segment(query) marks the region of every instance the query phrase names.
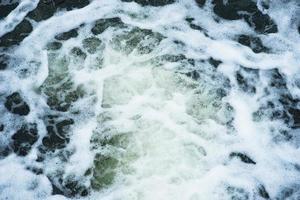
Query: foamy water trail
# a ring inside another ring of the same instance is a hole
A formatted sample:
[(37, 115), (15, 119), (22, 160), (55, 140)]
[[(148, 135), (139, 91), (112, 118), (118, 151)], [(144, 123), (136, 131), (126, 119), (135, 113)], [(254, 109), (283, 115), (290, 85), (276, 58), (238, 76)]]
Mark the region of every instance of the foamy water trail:
[(213, 200), (300, 199), (300, 163), (299, 136), (300, 119), (299, 90), (300, 36), (299, 5), (298, 1), (204, 0), (148, 0), (126, 0), (30, 1), (6, 1), (0, 3), (0, 9), (7, 13), (0, 23), (0, 103), (0, 199), (56, 199), (151, 200), (155, 199), (190, 200)]
[(0, 28), (1, 32), (0, 33), (0, 37), (2, 36), (8, 32), (12, 31), (24, 18), (29, 12), (36, 8), (38, 2), (37, 0), (35, 1), (24, 0), (19, 3), (19, 4), (7, 17), (0, 22)]

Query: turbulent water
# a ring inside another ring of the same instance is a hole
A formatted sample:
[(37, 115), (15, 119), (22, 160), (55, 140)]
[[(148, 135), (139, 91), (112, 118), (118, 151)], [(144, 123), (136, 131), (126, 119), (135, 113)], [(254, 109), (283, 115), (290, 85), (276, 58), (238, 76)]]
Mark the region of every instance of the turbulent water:
[(16, 200), (29, 199), (152, 200), (254, 200), (260, 199), (289, 200), (300, 200), (300, 4), (298, 0), (108, 0), (45, 0), (0, 0), (0, 199)]

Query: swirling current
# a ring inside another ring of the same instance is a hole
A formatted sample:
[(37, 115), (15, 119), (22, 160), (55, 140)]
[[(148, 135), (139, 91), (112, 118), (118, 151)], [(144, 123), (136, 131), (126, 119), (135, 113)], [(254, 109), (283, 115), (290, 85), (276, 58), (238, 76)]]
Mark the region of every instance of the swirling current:
[(0, 199), (13, 200), (72, 199), (109, 200), (300, 200), (300, 2), (296, 0), (71, 0), (0, 0)]

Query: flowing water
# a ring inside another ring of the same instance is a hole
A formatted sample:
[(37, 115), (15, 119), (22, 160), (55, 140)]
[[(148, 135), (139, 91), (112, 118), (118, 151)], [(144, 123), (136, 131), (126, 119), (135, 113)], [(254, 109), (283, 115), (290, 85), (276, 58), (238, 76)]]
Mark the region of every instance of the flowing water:
[(0, 9), (0, 199), (16, 200), (27, 199), (154, 200), (234, 200), (281, 199), (300, 200), (300, 5), (297, 0), (223, 0), (77, 0), (73, 1), (1, 0)]

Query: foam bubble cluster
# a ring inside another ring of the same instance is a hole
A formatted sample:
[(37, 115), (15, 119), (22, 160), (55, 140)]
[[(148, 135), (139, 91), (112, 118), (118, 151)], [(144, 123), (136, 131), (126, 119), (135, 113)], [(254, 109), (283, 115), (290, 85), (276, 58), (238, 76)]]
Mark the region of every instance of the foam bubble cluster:
[(300, 122), (299, 87), (299, 41), (300, 36), (299, 5), (298, 1), (232, 0), (123, 0), (29, 1), (16, 1), (6, 0), (0, 3), (0, 10), (7, 14), (0, 14), (0, 141), (0, 199), (101, 199), (105, 200), (130, 199), (144, 200), (161, 199), (195, 200), (208, 199), (238, 199), (242, 200), (261, 199), (300, 199), (299, 182), (300, 178), (299, 135)]

